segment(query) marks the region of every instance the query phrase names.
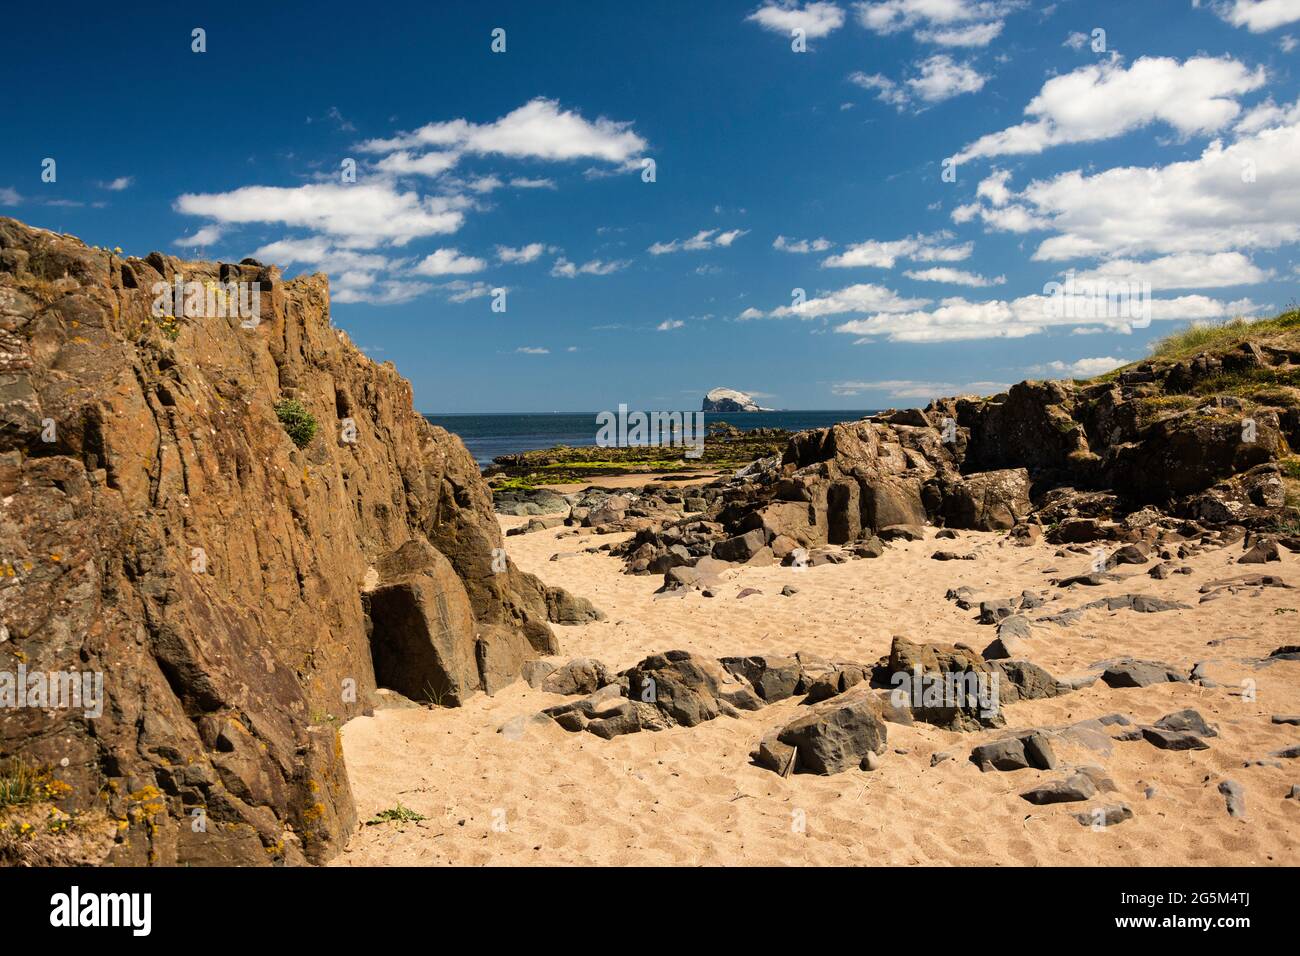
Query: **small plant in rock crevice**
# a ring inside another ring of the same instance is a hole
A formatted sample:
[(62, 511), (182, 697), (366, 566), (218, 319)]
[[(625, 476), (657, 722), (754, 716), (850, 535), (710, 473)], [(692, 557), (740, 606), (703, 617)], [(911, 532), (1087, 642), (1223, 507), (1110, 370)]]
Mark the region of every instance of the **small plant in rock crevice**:
[(304, 448), (312, 441), (319, 427), (316, 418), (301, 402), (295, 399), (287, 399), (276, 404), (275, 409), (277, 417), (294, 444), (300, 449)]

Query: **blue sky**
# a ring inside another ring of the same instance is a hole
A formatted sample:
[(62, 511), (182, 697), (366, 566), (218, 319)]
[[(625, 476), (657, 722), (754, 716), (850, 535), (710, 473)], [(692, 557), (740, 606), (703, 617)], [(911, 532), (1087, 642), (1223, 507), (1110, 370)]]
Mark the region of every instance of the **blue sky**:
[[(278, 3), (235, 17), (228, 5), (83, 5), (73, 14), (26, 3), (7, 12), (11, 39), (0, 69), (8, 96), (0, 129), (0, 213), (142, 256), (152, 250), (233, 261), (251, 254), (298, 272), (330, 273), (334, 321), (377, 360), (390, 360), (414, 383), (417, 407), (427, 412), (694, 408), (711, 386), (746, 389), (777, 408), (860, 408), (923, 403), (930, 395), (990, 391), (1023, 378), (1091, 374), (1143, 355), (1150, 340), (1185, 322), (1280, 310), (1295, 298), (1300, 230), (1300, 111), (1296, 106), (1300, 0), (1025, 3), (1012, 0), (915, 0), (766, 4), (667, 0), (654, 3)], [(1136, 329), (1124, 317), (1047, 318), (1044, 287), (1070, 270), (1083, 279), (1150, 282), (1152, 322)], [(505, 288), (505, 312), (493, 312), (491, 289)], [(356, 161), (356, 183), (342, 182), (343, 160)], [(56, 160), (56, 181), (42, 182), (43, 159)], [(193, 52), (192, 30), (205, 29), (206, 52)], [(495, 28), (505, 30), (505, 52), (491, 51)], [(944, 160), (955, 158), (955, 182), (943, 181)]]

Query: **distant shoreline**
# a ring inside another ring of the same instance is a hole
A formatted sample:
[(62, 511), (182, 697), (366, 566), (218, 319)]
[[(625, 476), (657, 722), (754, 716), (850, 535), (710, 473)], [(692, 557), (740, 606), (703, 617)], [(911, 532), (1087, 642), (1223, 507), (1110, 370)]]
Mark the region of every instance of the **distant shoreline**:
[[(576, 447), (596, 445), (596, 411), (589, 412), (451, 413), (421, 413), (425, 419), (459, 436), (482, 469), (499, 456), (552, 448), (561, 445)], [(829, 410), (787, 410), (764, 412), (704, 413), (706, 424), (725, 422), (746, 431), (758, 428), (778, 428), (794, 431), (823, 427), (873, 414), (875, 410), (833, 409)]]

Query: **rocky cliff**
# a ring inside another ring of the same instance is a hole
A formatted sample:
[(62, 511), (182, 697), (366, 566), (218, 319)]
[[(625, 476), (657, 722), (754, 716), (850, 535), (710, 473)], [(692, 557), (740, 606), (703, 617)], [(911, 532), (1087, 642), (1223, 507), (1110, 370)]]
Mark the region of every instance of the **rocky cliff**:
[(718, 413), (753, 412), (769, 410), (759, 406), (749, 394), (729, 388), (720, 387), (710, 390), (705, 396), (702, 403), (702, 411)]
[[(127, 864), (250, 864), (320, 862), (336, 852), (356, 822), (337, 732), (341, 723), (375, 705), (377, 682), (419, 699), (452, 704), (515, 679), (524, 660), (556, 651), (544, 586), (506, 561), (487, 489), (461, 441), (413, 411), (411, 389), (391, 365), (373, 363), (330, 323), (328, 287), (323, 275), (285, 281), (273, 265), (183, 262), (157, 253), (135, 259), (0, 218), (0, 566), (0, 691), (19, 674), (88, 674), (103, 677), (102, 711), (34, 699), (0, 710), (0, 766), (22, 765), (53, 776), (60, 813), (74, 816), (83, 844), (69, 859)], [(179, 278), (219, 294), (225, 283), (245, 283), (260, 294), (259, 320), (212, 316), (212, 307), (155, 309), (156, 285)]]

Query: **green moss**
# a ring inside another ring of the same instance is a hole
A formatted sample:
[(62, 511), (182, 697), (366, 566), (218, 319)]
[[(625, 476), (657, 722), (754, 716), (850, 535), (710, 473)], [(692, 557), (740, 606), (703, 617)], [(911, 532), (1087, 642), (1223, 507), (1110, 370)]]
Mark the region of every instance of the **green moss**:
[(365, 823), (370, 826), (377, 825), (387, 822), (396, 822), (401, 823), (422, 821), (428, 818), (399, 804), (394, 808), (383, 810)]
[(295, 399), (280, 401), (275, 407), (276, 415), (287, 433), (299, 449), (304, 448), (312, 441), (318, 429), (317, 420), (303, 404)]

